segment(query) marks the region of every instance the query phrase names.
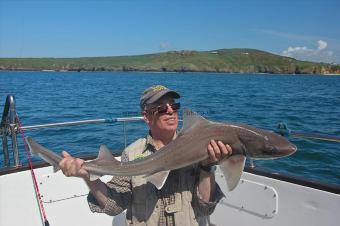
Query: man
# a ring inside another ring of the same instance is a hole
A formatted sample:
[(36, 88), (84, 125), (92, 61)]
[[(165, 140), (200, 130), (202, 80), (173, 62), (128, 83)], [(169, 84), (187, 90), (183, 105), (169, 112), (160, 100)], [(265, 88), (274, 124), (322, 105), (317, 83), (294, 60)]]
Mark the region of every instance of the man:
[[(60, 163), (60, 167), (66, 176), (75, 176), (82, 177), (90, 188), (90, 193), (88, 197), (89, 205), (92, 211), (105, 213), (111, 215), (117, 215), (126, 209), (126, 225), (208, 225), (208, 217), (214, 210), (218, 201), (224, 196), (215, 180), (213, 167), (208, 167), (213, 163), (218, 161), (232, 153), (231, 147), (227, 144), (217, 141), (212, 140), (207, 147), (207, 151), (209, 155), (209, 159), (199, 164), (171, 171), (163, 187), (159, 190), (152, 184), (147, 182), (143, 176), (135, 176), (131, 177), (115, 176), (106, 184), (98, 180), (90, 182), (88, 173), (80, 167), (84, 161), (80, 159), (71, 157), (67, 152), (63, 152), (64, 159)], [(123, 152), (121, 157), (122, 161), (132, 161), (149, 155), (160, 149), (176, 138), (178, 123), (178, 111), (181, 105), (174, 100), (181, 97), (177, 92), (171, 90), (163, 86), (157, 85), (149, 88), (144, 92), (140, 100), (140, 105), (143, 117), (149, 128), (149, 134), (144, 138), (139, 139), (127, 147)]]

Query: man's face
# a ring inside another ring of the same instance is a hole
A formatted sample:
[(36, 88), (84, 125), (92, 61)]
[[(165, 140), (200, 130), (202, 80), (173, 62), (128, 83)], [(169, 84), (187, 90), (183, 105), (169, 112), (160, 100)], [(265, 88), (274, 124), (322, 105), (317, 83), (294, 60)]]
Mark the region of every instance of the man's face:
[(145, 114), (145, 118), (146, 122), (149, 126), (152, 133), (173, 132), (173, 133), (177, 130), (178, 124), (178, 115), (177, 111), (176, 106), (172, 107), (171, 105), (175, 103), (175, 102), (171, 95), (166, 95), (150, 106), (147, 107), (147, 113)]

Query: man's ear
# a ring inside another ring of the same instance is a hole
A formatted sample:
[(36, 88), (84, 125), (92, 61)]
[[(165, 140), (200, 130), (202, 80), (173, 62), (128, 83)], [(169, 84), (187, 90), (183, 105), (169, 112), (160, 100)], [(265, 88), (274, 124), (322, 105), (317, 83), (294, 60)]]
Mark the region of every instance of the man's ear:
[(149, 124), (150, 120), (149, 115), (145, 112), (147, 111), (142, 111), (142, 115), (145, 122), (145, 123)]

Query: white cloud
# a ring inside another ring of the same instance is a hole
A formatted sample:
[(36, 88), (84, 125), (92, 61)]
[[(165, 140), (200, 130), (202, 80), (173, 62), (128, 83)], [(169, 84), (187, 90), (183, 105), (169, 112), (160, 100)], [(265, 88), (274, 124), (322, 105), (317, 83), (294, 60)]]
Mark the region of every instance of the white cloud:
[(318, 50), (322, 50), (326, 48), (328, 44), (324, 41), (320, 40), (318, 42)]
[(285, 56), (293, 57), (294, 55), (301, 54), (309, 55), (313, 53), (315, 51), (312, 49), (308, 49), (308, 48), (304, 46), (305, 47), (288, 47), (288, 49), (283, 51), (282, 54)]
[(307, 46), (297, 47), (288, 47), (288, 49), (283, 51), (282, 55), (295, 58), (297, 59), (304, 60), (322, 62), (327, 62), (329, 63), (334, 62), (334, 55), (332, 51), (326, 49), (328, 45), (328, 43), (322, 40), (320, 40), (316, 43), (319, 45), (315, 49), (306, 47)]

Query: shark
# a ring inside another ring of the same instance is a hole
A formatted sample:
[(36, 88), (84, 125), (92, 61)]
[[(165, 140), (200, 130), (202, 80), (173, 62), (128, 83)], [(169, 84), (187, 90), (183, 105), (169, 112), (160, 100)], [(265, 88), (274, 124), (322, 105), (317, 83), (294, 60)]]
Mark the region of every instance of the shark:
[[(90, 180), (96, 179), (104, 175), (123, 176), (135, 176), (144, 175), (147, 181), (155, 185), (158, 189), (162, 188), (167, 178), (170, 171), (182, 168), (191, 165), (197, 164), (209, 158), (207, 147), (211, 140), (219, 140), (231, 146), (233, 154), (221, 160), (217, 164), (224, 175), (228, 190), (231, 191), (236, 187), (241, 177), (245, 164), (246, 158), (255, 159), (274, 159), (291, 155), (297, 151), (297, 147), (282, 136), (272, 131), (262, 129), (247, 125), (229, 122), (230, 123), (215, 122), (208, 120), (197, 113), (185, 108), (183, 115), (183, 126), (175, 139), (154, 153), (146, 157), (127, 162), (122, 162), (116, 159), (105, 145), (101, 145), (99, 151), (97, 158), (91, 161), (84, 162), (82, 166), (90, 175)], [(32, 154), (38, 154), (40, 157), (53, 166), (55, 171), (59, 170), (59, 163), (62, 159), (61, 156), (36, 142), (33, 138), (27, 136), (26, 140)]]

